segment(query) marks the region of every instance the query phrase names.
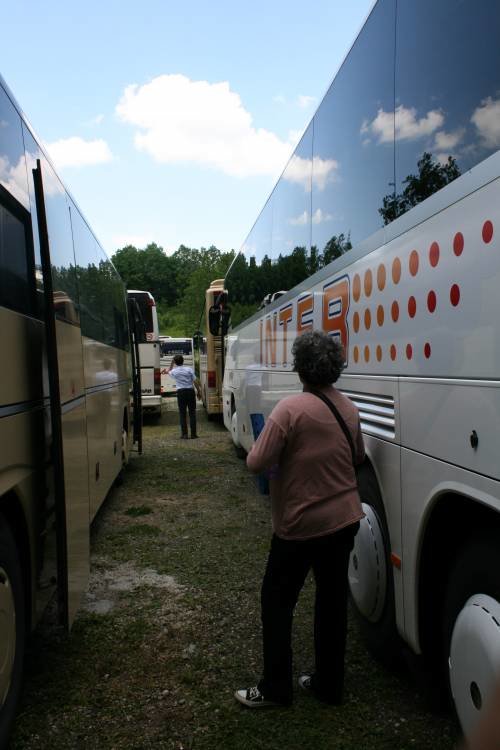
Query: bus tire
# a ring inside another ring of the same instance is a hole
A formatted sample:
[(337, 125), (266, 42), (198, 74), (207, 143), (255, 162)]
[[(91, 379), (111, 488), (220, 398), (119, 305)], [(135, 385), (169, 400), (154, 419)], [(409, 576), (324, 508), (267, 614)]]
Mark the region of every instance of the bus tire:
[(385, 661), (392, 662), (397, 655), (397, 646), (399, 642), (395, 619), (394, 587), (392, 566), (390, 558), (390, 542), (385, 512), (376, 477), (371, 467), (367, 463), (358, 469), (358, 486), (365, 516), (360, 523), (360, 528), (355, 540), (349, 563), (349, 579), (351, 599), (362, 634), (371, 652)]
[(246, 459), (247, 453), (245, 449), (241, 445), (238, 440), (238, 422), (237, 411), (234, 409), (232, 413), (231, 426), (231, 435), (233, 444), (235, 449), (235, 453), (238, 458), (242, 459)]
[(471, 541), (460, 550), (450, 571), (444, 603), (444, 653), (443, 666), (448, 672), (448, 687), (459, 721), (466, 736), (476, 722), (499, 674), (500, 668), (500, 552), (498, 548), (498, 536), (492, 533)]
[(12, 723), (14, 719), (21, 691), (26, 634), (25, 602), (22, 570), (14, 537), (8, 524), (0, 514), (0, 623), (5, 630), (0, 636), (0, 747), (6, 747)]

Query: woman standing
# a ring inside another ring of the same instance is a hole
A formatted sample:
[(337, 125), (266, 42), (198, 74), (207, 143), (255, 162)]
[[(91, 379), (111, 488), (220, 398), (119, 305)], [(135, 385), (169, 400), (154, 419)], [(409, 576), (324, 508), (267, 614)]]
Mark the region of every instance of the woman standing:
[(343, 348), (335, 340), (320, 332), (311, 332), (298, 337), (293, 346), (294, 368), (303, 384), (303, 392), (280, 401), (267, 419), (264, 429), (247, 457), (247, 465), (254, 474), (270, 469), (273, 536), (261, 593), (261, 609), (263, 633), (263, 677), (255, 687), (236, 691), (235, 698), (249, 708), (291, 704), (293, 696), (291, 634), (294, 608), (308, 572), (312, 568), (316, 585), (314, 636), (315, 650), (315, 673), (299, 678), (299, 685), (321, 700), (334, 705), (341, 703), (344, 678), (344, 658), (347, 628), (348, 563), (353, 541), (363, 514), (357, 487), (354, 465), (363, 461), (365, 453), (357, 409), (352, 402), (333, 387), (344, 366)]

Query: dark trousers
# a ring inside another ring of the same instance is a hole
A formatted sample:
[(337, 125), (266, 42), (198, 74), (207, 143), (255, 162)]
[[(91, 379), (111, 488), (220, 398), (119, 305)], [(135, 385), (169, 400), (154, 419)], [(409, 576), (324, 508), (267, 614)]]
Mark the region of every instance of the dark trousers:
[(313, 678), (313, 687), (318, 696), (330, 702), (341, 702), (344, 678), (344, 659), (347, 629), (348, 564), (355, 534), (360, 526), (356, 523), (330, 535), (304, 541), (284, 540), (273, 534), (268, 561), (261, 592), (261, 612), (262, 616), (264, 671), (259, 687), (266, 698), (286, 703), (291, 702), (293, 691), (291, 642), (293, 611), (308, 572), (312, 568), (316, 585), (314, 625), (315, 671)]
[(194, 389), (190, 388), (177, 390), (177, 398), (179, 413), (181, 432), (181, 434), (186, 436), (188, 435), (187, 422), (187, 410), (189, 410), (189, 415), (191, 436), (196, 435), (196, 401)]

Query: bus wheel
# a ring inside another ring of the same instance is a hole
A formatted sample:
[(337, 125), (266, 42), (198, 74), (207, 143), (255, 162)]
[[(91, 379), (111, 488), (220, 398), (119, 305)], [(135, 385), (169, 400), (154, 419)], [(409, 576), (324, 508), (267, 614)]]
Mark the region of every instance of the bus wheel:
[(231, 435), (236, 454), (238, 458), (245, 459), (247, 454), (245, 450), (239, 442), (238, 437), (238, 427), (237, 414), (236, 410), (232, 413), (231, 424)]
[(497, 541), (493, 537), (472, 542), (461, 551), (451, 571), (445, 599), (445, 653), (448, 658), (449, 688), (461, 726), (466, 737), (475, 724), (500, 672), (500, 554)]
[(22, 573), (15, 541), (8, 525), (0, 515), (0, 747), (6, 747), (11, 724), (14, 718), (21, 689), (25, 642), (25, 609)]
[(363, 466), (358, 473), (358, 484), (365, 518), (361, 519), (359, 531), (356, 535), (349, 565), (349, 582), (352, 600), (366, 641), (371, 650), (380, 657), (393, 657), (398, 640), (395, 622), (394, 590), (390, 554), (389, 537), (383, 504), (375, 475), (369, 466)]

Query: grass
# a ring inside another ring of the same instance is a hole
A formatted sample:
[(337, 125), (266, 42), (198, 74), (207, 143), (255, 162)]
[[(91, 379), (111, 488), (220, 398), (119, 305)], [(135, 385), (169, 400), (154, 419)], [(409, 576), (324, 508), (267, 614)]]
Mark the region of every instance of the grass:
[[(313, 747), (318, 750), (453, 749), (459, 735), (450, 717), (431, 714), (409, 675), (385, 670), (369, 656), (354, 623), (350, 623), (347, 659), (346, 704), (334, 710), (300, 694), (291, 709), (248, 712), (233, 700), (234, 689), (256, 683), (261, 667), (259, 593), (270, 537), (269, 501), (259, 494), (242, 461), (235, 458), (228, 435), (221, 426), (201, 420), (199, 441), (179, 441), (175, 413), (166, 414), (160, 423), (146, 426), (144, 456), (133, 455), (123, 486), (113, 491), (94, 523), (91, 541), (93, 560), (90, 593), (69, 637), (50, 626), (50, 613), (39, 627), (30, 646), (26, 686), (11, 745), (13, 750), (113, 749), (236, 750), (296, 750)], [(312, 584), (308, 581), (299, 601), (294, 624), (294, 652), (297, 674), (312, 667)], [(106, 614), (97, 614), (92, 608), (104, 599), (113, 606)]]

